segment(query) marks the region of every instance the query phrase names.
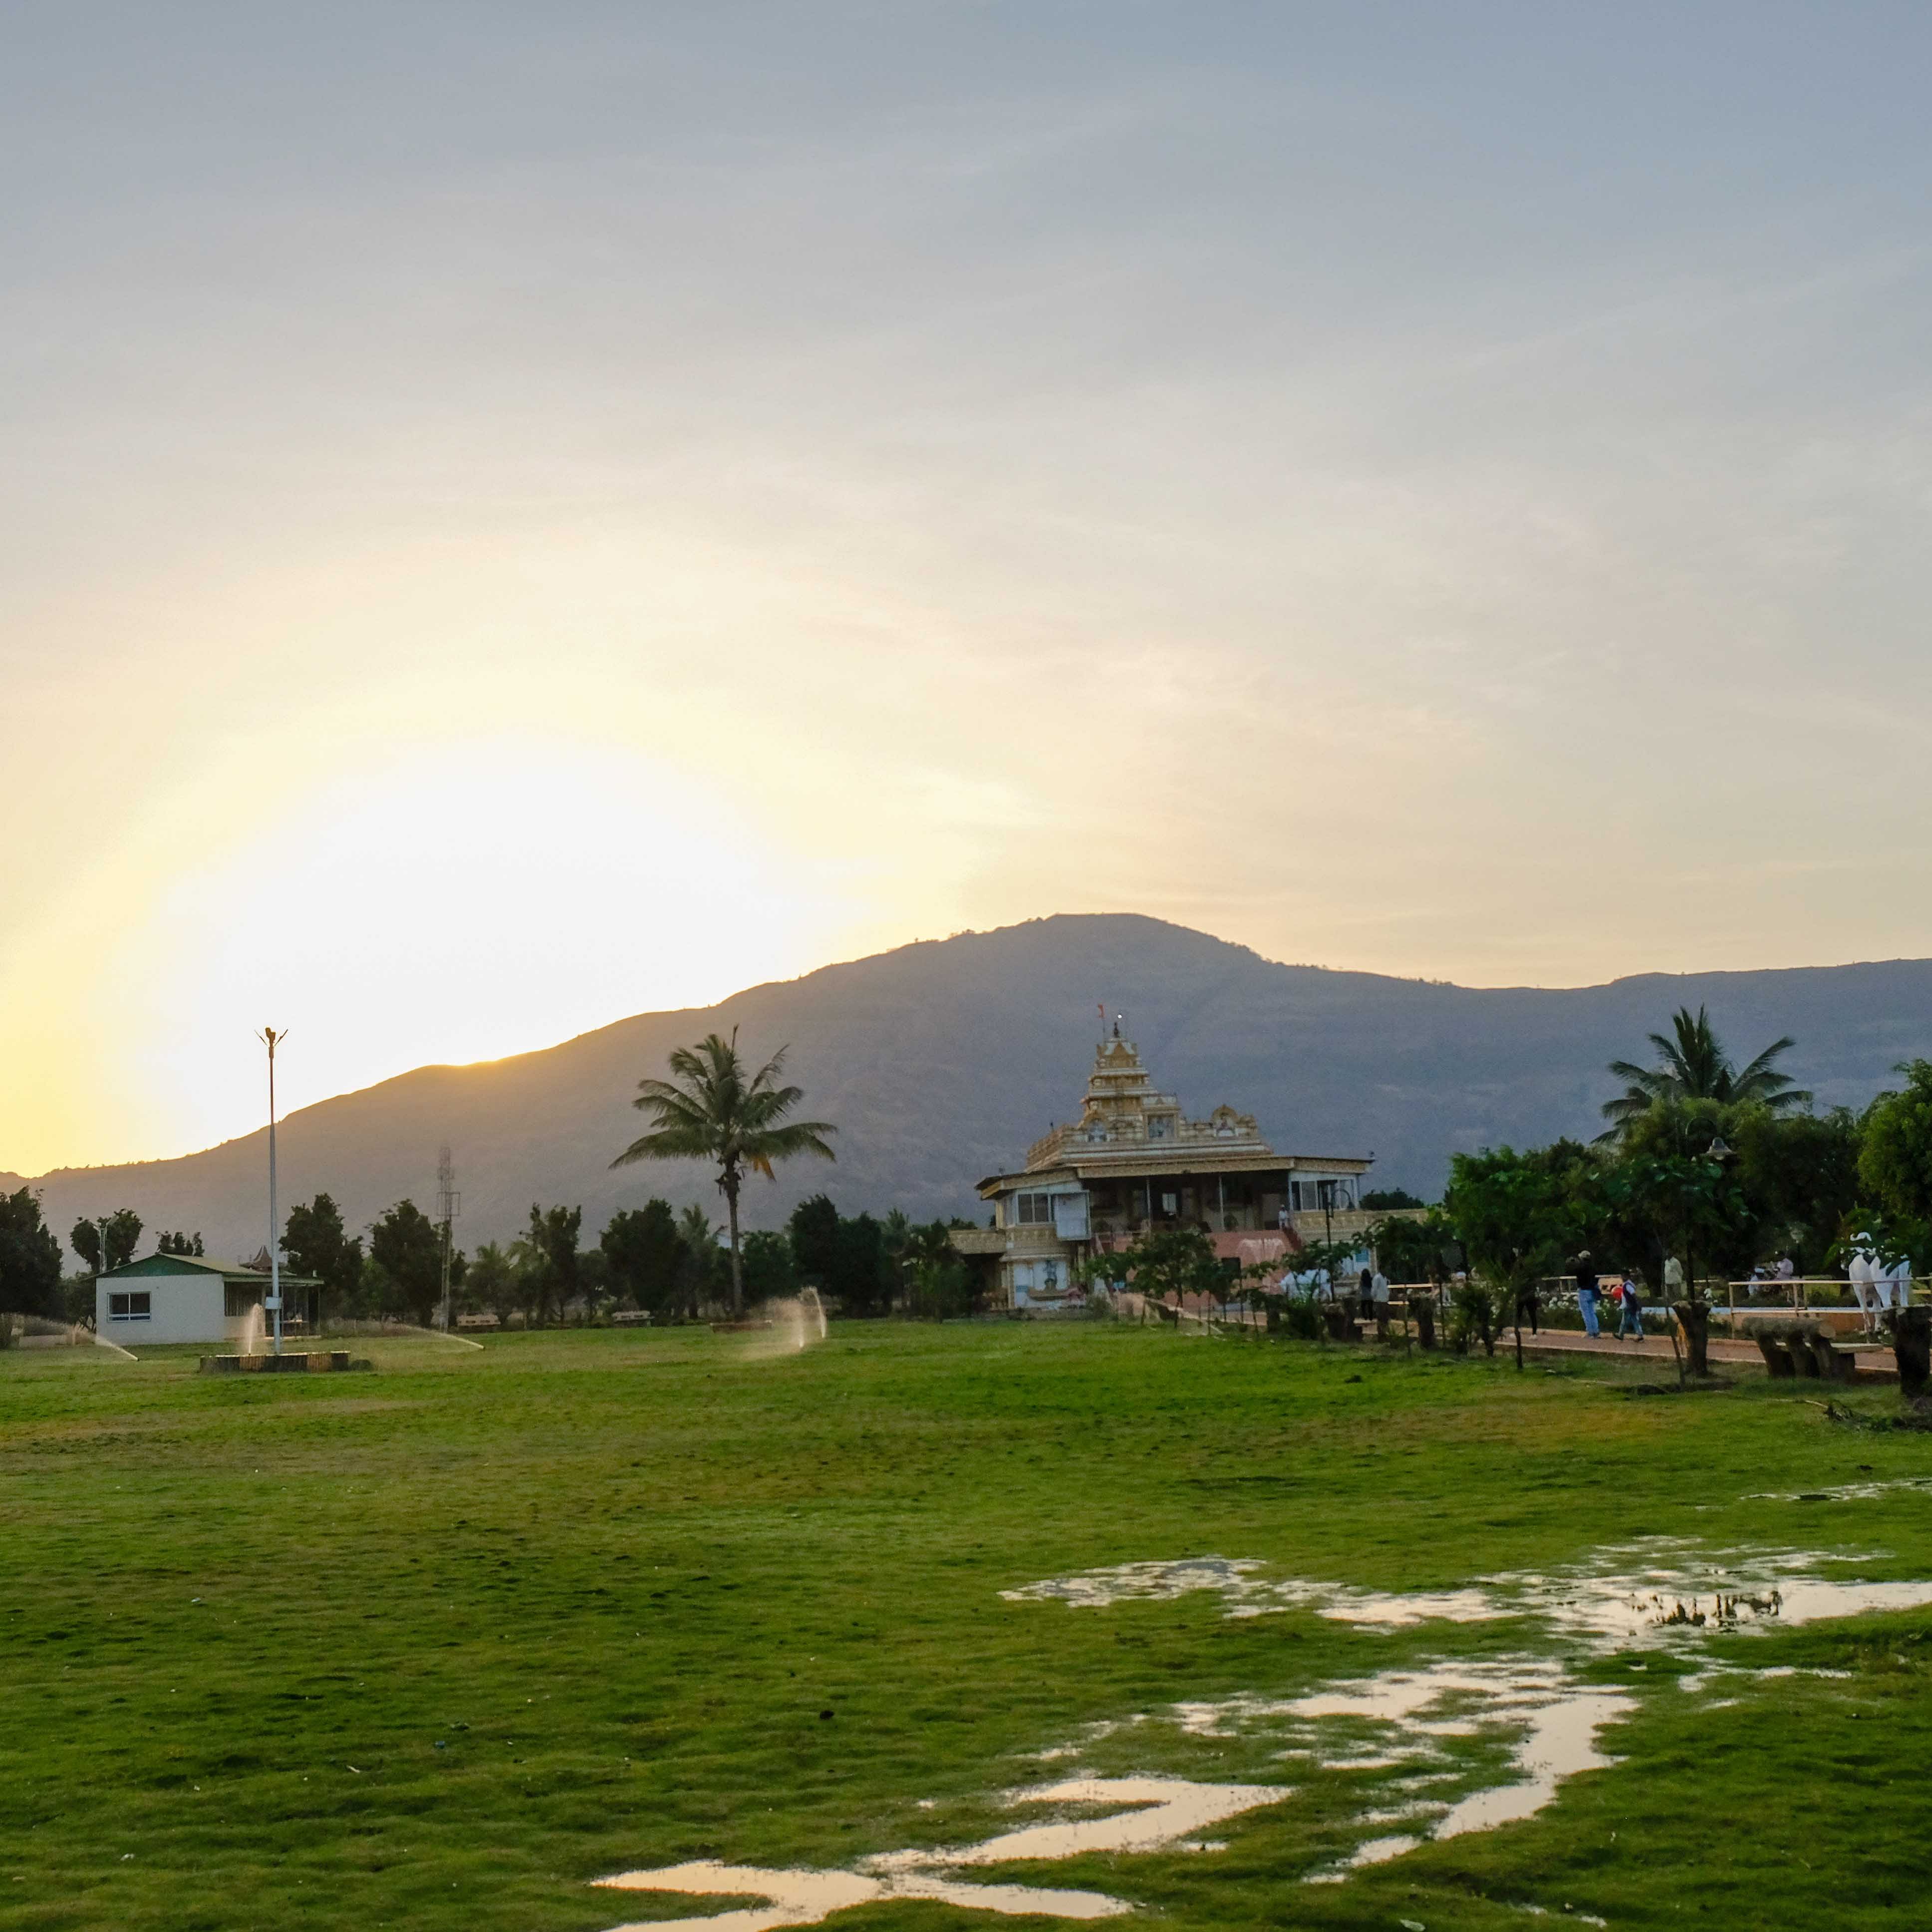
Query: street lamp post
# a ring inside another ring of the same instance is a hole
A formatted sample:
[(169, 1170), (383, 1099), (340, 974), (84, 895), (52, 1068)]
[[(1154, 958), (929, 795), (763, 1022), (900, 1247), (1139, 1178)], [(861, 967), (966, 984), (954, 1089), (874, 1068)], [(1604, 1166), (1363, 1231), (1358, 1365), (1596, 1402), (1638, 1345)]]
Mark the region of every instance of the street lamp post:
[(266, 1043), (268, 1057), (269, 1112), (268, 1131), (269, 1178), (268, 1251), (270, 1262), (271, 1290), (267, 1306), (274, 1314), (273, 1352), (278, 1357), (283, 1352), (283, 1304), (279, 1271), (276, 1118), (274, 1088), (274, 1058), (277, 1046), (286, 1037), (286, 1031), (265, 1027), (257, 1036)]

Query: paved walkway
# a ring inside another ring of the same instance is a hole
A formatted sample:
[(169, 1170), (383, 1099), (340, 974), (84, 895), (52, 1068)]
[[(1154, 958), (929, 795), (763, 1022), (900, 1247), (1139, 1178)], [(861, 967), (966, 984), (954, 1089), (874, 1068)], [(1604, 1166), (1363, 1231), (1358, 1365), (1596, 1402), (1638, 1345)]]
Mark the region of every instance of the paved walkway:
[[(1619, 1342), (1607, 1334), (1594, 1339), (1580, 1331), (1545, 1330), (1537, 1334), (1524, 1334), (1524, 1352), (1549, 1354), (1574, 1354), (1637, 1358), (1676, 1364), (1670, 1337), (1648, 1334), (1642, 1342), (1627, 1339)], [(1708, 1358), (1712, 1363), (1762, 1369), (1762, 1358), (1754, 1341), (1713, 1334), (1706, 1344)], [(1862, 1380), (1897, 1380), (1895, 1361), (1889, 1346), (1879, 1342), (1857, 1348), (1858, 1376)], [(1498, 1343), (1498, 1353), (1514, 1348), (1514, 1330), (1505, 1329)]]

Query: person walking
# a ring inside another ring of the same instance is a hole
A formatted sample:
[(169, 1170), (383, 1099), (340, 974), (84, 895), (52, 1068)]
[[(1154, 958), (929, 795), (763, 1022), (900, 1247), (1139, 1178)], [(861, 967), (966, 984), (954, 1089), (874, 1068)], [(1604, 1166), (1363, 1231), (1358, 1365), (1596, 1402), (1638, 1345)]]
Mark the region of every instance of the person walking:
[(1626, 1271), (1619, 1290), (1620, 1314), (1618, 1340), (1622, 1340), (1628, 1336), (1641, 1342), (1644, 1336), (1640, 1286), (1638, 1278), (1634, 1272)]
[(1378, 1339), (1387, 1340), (1390, 1306), (1390, 1282), (1378, 1264), (1370, 1279), (1370, 1306), (1376, 1321)]
[(1598, 1279), (1594, 1269), (1589, 1250), (1584, 1250), (1576, 1258), (1574, 1269), (1580, 1312), (1582, 1316), (1586, 1334), (1592, 1339), (1599, 1336), (1598, 1313)]
[(1524, 1285), (1518, 1292), (1516, 1304), (1516, 1320), (1519, 1328), (1526, 1318), (1534, 1335), (1538, 1332), (1540, 1299), (1538, 1283), (1532, 1280)]

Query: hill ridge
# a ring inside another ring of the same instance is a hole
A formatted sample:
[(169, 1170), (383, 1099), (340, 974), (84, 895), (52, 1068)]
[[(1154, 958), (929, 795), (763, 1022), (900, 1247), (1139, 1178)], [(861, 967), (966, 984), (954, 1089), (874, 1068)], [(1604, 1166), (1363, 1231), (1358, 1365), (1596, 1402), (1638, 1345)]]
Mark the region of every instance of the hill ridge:
[[(745, 988), (713, 1005), (634, 1015), (497, 1060), (425, 1064), (291, 1113), (278, 1136), (285, 1202), (329, 1190), (358, 1227), (402, 1196), (430, 1198), (439, 1143), (452, 1144), (464, 1198), (464, 1245), (514, 1233), (534, 1200), (584, 1204), (587, 1240), (614, 1210), (660, 1192), (678, 1205), (718, 1203), (708, 1177), (686, 1164), (610, 1172), (608, 1161), (634, 1136), (634, 1084), (676, 1045), (736, 1024), (753, 1053), (787, 1044), (810, 1112), (840, 1124), (838, 1164), (800, 1163), (747, 1194), (748, 1223), (774, 1225), (803, 1194), (826, 1190), (848, 1211), (899, 1204), (916, 1215), (978, 1211), (974, 1180), (1011, 1166), (1049, 1123), (1072, 1116), (1092, 1058), (1096, 1000), (1124, 1012), (1156, 1081), (1197, 1113), (1226, 1100), (1254, 1114), (1282, 1151), (1376, 1153), (1376, 1180), (1435, 1195), (1452, 1150), (1595, 1132), (1610, 1058), (1636, 1056), (1676, 1005), (1708, 1004), (1720, 1034), (1742, 1055), (1788, 1031), (1798, 1037), (1789, 1069), (1826, 1105), (1864, 1105), (1900, 1060), (1932, 1051), (1932, 960), (1634, 975), (1584, 988), (1480, 988), (1268, 960), (1253, 949), (1144, 914), (1064, 914), (902, 946)], [(211, 1248), (260, 1244), (266, 1133), (260, 1130), (186, 1156), (0, 1178), (0, 1186), (38, 1187), (57, 1232), (79, 1216), (132, 1205), (149, 1226), (200, 1228)]]

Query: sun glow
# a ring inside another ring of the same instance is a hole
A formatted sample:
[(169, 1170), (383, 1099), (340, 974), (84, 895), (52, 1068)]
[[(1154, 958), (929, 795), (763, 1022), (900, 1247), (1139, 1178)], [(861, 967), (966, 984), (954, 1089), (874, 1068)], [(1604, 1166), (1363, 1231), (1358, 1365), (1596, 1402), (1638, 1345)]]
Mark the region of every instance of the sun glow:
[(635, 754), (542, 738), (502, 735), (430, 748), (327, 782), (196, 868), (159, 885), (144, 911), (106, 940), (94, 968), (96, 1010), (113, 1015), (130, 1119), (148, 1144), (113, 1150), (118, 1155), (186, 1148), (254, 1128), (262, 1108), (253, 1028), (266, 1020), (291, 1030), (278, 1089), (285, 1111), (424, 1064), (483, 1060), (541, 1046), (639, 1011), (708, 1003), (746, 985), (797, 972), (821, 957), (836, 896), (814, 892), (814, 869), (732, 811), (712, 787)]

